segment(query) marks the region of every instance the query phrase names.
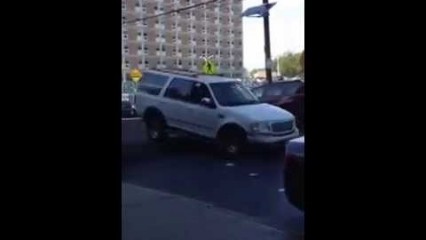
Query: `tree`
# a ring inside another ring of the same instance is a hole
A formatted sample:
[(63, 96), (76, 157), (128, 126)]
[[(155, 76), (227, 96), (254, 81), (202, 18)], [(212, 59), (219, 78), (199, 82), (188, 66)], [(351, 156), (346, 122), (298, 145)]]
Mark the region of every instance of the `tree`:
[(301, 53), (294, 53), (288, 52), (279, 57), (279, 60), (280, 74), (287, 77), (294, 77), (301, 74), (302, 72), (302, 67), (300, 64)]

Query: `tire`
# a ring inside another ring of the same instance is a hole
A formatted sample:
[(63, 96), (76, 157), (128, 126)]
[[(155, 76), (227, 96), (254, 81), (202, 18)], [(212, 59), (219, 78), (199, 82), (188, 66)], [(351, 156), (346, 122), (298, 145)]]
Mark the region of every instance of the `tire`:
[(219, 135), (217, 140), (219, 145), (219, 149), (222, 154), (227, 158), (234, 159), (238, 158), (244, 149), (246, 145), (246, 135), (244, 131), (240, 129), (236, 128), (230, 128), (222, 131)]
[(166, 128), (166, 123), (164, 119), (161, 115), (157, 114), (149, 116), (146, 120), (146, 130), (148, 139), (153, 142), (159, 142), (157, 143), (163, 142), (167, 139)]

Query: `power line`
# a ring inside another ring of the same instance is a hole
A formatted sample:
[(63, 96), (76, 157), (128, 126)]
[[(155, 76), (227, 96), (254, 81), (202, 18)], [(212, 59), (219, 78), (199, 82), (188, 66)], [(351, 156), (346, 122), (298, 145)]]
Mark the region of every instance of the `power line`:
[(154, 15), (145, 17), (143, 18), (139, 18), (132, 20), (127, 21), (126, 23), (134, 23), (139, 21), (143, 21), (154, 18), (158, 17), (175, 13), (179, 13), (179, 12), (188, 10), (194, 8), (199, 7), (203, 5), (211, 4), (220, 1), (225, 1), (223, 0), (210, 0), (208, 1), (199, 3), (175, 9), (169, 11)]

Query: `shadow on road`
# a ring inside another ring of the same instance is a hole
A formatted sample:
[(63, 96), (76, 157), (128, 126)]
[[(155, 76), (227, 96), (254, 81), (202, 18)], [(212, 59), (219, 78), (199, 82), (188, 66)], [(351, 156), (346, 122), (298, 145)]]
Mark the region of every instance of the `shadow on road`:
[[(195, 139), (179, 138), (173, 138), (164, 143), (160, 144), (145, 141), (138, 144), (126, 144), (122, 145), (122, 155), (123, 159), (136, 158), (134, 157), (143, 158), (151, 158), (157, 156), (167, 157), (168, 156), (174, 156), (176, 157), (181, 156), (194, 155), (206, 158), (224, 159), (213, 143), (209, 142), (201, 141)], [(239, 159), (244, 159), (248, 160), (253, 159), (261, 159), (265, 160), (282, 159), (284, 155), (284, 147), (273, 147), (275, 148), (256, 146), (249, 146), (241, 155)]]

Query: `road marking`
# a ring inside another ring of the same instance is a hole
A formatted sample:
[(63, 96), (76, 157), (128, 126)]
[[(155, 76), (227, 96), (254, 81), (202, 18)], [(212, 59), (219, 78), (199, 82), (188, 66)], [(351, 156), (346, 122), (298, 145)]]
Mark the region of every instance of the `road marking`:
[(232, 167), (236, 165), (235, 164), (231, 162), (230, 162), (226, 163), (227, 168), (228, 167)]
[(250, 173), (249, 176), (251, 177), (255, 177), (259, 175), (258, 173)]
[(126, 121), (137, 120), (142, 120), (142, 118), (138, 117), (135, 117), (131, 118), (121, 118), (122, 121)]
[(279, 187), (278, 192), (285, 192), (285, 188), (280, 188)]

